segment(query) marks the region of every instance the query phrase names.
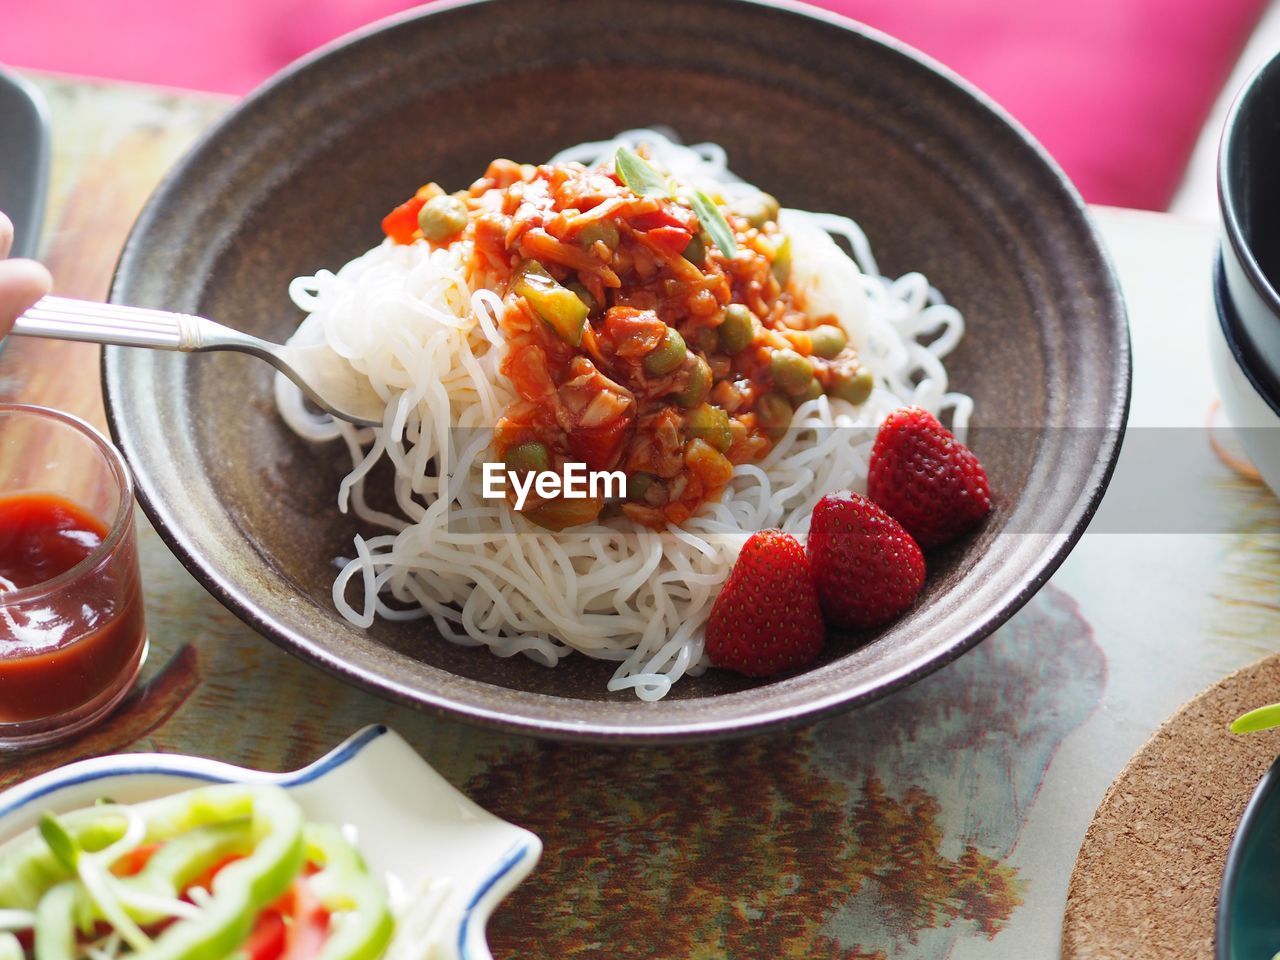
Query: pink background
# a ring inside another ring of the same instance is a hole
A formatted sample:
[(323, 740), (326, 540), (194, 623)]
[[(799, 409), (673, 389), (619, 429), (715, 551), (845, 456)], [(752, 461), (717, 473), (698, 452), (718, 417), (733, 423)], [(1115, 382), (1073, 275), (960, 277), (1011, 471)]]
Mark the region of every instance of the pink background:
[[(942, 61), (991, 94), (1039, 138), (1092, 202), (1161, 209), (1169, 203), (1204, 119), (1265, 4), (1263, 0), (957, 0), (824, 0), (822, 5), (891, 33)], [(337, 36), (377, 18), (413, 5), (395, 0), (0, 0), (0, 60), (15, 66), (243, 94), (292, 59)]]

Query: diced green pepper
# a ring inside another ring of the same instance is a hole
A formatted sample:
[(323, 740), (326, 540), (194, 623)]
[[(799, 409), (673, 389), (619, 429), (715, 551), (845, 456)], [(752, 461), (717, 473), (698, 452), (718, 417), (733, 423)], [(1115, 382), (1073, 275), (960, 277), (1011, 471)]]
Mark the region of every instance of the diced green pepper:
[(706, 244), (701, 235), (695, 232), (686, 246), (682, 254), (685, 259), (697, 266), (701, 266), (705, 263), (706, 257)]
[[(147, 953), (147, 960), (210, 960), (231, 955), (245, 941), (259, 913), (287, 890), (303, 866), (303, 818), (300, 808), (278, 787), (261, 786), (249, 787), (229, 786), (202, 788), (179, 797), (226, 791), (228, 801), (247, 794), (254, 833), (259, 839), (251, 854), (224, 867), (212, 881), (212, 898), (198, 916), (172, 925), (161, 933)], [(176, 821), (196, 820), (183, 825), (188, 830), (202, 822), (201, 814), (195, 809), (186, 817), (181, 809), (174, 811)]]
[[(73, 876), (72, 870), (58, 860), (39, 833), (34, 831), (25, 838), (12, 842), (17, 846), (5, 846), (9, 853), (0, 863), (0, 902), (8, 908), (34, 910), (44, 893), (56, 884)], [(83, 810), (62, 818), (64, 828), (70, 833), (81, 850), (92, 852), (104, 849), (121, 838), (127, 829), (127, 819), (117, 811)]]
[(568, 527), (592, 522), (597, 519), (603, 506), (602, 499), (588, 497), (569, 499), (562, 498), (546, 501), (521, 512), (524, 517), (537, 525), (554, 532), (559, 532)]
[(590, 249), (597, 242), (603, 242), (611, 250), (616, 250), (620, 242), (620, 234), (616, 224), (607, 220), (595, 220), (582, 228), (577, 235), (579, 244)]
[(639, 471), (628, 475), (627, 481), (627, 500), (634, 502), (644, 502), (648, 491), (657, 480), (654, 475), (646, 472)]
[(538, 316), (550, 326), (562, 340), (574, 347), (581, 345), (584, 328), (589, 311), (588, 305), (570, 290), (560, 284), (536, 261), (526, 261), (517, 272), (512, 283), (512, 289), (517, 295), (525, 297)]
[(321, 870), (310, 878), (311, 887), (323, 906), (332, 913), (345, 912), (344, 922), (329, 936), (320, 952), (318, 960), (377, 960), (387, 948), (394, 931), (394, 921), (385, 893), (373, 878), (356, 850), (348, 844), (336, 828), (327, 825), (309, 824), (305, 831), (307, 861), (321, 864)]
[[(248, 855), (253, 848), (252, 820), (247, 819), (203, 825), (169, 840), (149, 861), (139, 874), (121, 881), (121, 886), (127, 890), (134, 889), (156, 896), (174, 898), (214, 867), (231, 857)], [(139, 916), (140, 922), (148, 923), (162, 920), (160, 916)]]
[(728, 415), (722, 408), (704, 403), (688, 412), (685, 421), (686, 431), (690, 437), (704, 440), (722, 453), (728, 451), (733, 441)]
[(513, 446), (506, 451), (504, 458), (507, 468), (518, 473), (537, 472), (543, 472), (550, 469), (550, 458), (549, 453), (545, 445), (536, 441), (530, 441)]
[(56, 885), (42, 897), (36, 910), (36, 921), (34, 933), (35, 960), (74, 960), (76, 951), (76, 938), (75, 909), (80, 893), (80, 884), (70, 881), (65, 881)]
[(589, 313), (594, 311), (597, 306), (595, 299), (585, 286), (577, 282), (568, 283), (568, 289), (574, 293), (587, 307)]
[(792, 245), (790, 236), (786, 236), (777, 248), (772, 266), (773, 273), (780, 286), (785, 289), (789, 283), (792, 267)]

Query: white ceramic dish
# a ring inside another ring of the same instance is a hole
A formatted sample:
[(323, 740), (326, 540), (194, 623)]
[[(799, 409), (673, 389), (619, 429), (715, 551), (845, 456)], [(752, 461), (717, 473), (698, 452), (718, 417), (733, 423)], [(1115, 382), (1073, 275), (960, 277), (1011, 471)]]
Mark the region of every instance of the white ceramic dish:
[(62, 813), (90, 805), (103, 795), (130, 804), (212, 782), (272, 783), (286, 788), (310, 818), (354, 830), (356, 843), (375, 875), (395, 877), (409, 889), (433, 880), (444, 880), (436, 895), (443, 898), (427, 926), (418, 959), (432, 960), (492, 960), (485, 938), (485, 925), (492, 910), (532, 869), (541, 854), (541, 841), (534, 834), (499, 819), (470, 801), (439, 775), (399, 735), (381, 726), (365, 728), (317, 761), (295, 772), (276, 774), (250, 770), (215, 761), (181, 755), (141, 754), (111, 756), (76, 762), (0, 793), (0, 844), (35, 825), (42, 811)]

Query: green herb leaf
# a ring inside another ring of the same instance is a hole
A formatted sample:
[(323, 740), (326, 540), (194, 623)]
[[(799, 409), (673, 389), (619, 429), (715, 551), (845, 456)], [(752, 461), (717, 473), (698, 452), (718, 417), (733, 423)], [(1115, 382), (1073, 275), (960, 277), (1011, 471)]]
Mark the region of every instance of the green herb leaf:
[(1232, 733), (1240, 734), (1255, 732), (1272, 728), (1280, 725), (1280, 704), (1273, 704), (1250, 711), (1239, 717), (1231, 724), (1230, 729)]
[(735, 255), (737, 249), (733, 231), (715, 203), (703, 191), (695, 191), (692, 196), (693, 208), (701, 224), (717, 247), (727, 256)]
[(80, 850), (78, 844), (57, 818), (53, 814), (45, 812), (39, 822), (39, 832), (55, 857), (64, 868), (72, 872), (76, 871)]
[(616, 170), (627, 187), (639, 196), (668, 196), (669, 192), (665, 179), (651, 164), (623, 145), (618, 149), (615, 159)]

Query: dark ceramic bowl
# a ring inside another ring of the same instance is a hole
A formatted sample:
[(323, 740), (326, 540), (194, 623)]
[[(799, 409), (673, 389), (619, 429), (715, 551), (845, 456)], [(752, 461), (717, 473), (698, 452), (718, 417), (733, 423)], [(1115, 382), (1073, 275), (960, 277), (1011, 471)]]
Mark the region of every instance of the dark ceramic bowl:
[(268, 338), (284, 339), (301, 318), (285, 294), (290, 277), (341, 264), (379, 241), (380, 216), (428, 178), (458, 189), (498, 156), (535, 161), (571, 144), (643, 125), (666, 124), (690, 141), (715, 140), (727, 147), (734, 169), (794, 207), (842, 212), (858, 218), (888, 272), (921, 270), (965, 312), (970, 332), (949, 363), (954, 385), (974, 396), (981, 424), (1000, 426), (979, 444), (999, 505), (982, 531), (931, 562), (930, 578), (918, 606), (869, 644), (836, 637), (823, 660), (801, 675), (759, 684), (719, 671), (682, 681), (658, 704), (605, 692), (612, 665), (571, 657), (555, 669), (451, 645), (421, 622), (354, 629), (333, 611), (333, 557), (347, 551), (357, 527), (334, 508), (343, 454), (302, 443), (282, 424), (273, 407), (270, 367), (237, 355), (185, 356), (114, 348), (104, 354), (104, 379), (112, 432), (136, 471), (143, 504), (168, 543), (202, 583), (253, 627), (313, 664), (390, 698), (487, 725), (562, 738), (635, 742), (718, 737), (792, 724), (871, 700), (937, 669), (988, 635), (1041, 587), (1085, 528), (1112, 471), (1129, 399), (1130, 360), (1124, 312), (1112, 274), (1076, 193), (1039, 148), (978, 92), (889, 38), (814, 10), (744, 2), (496, 0), (422, 10), (347, 39), (285, 72), (229, 115), (163, 182), (136, 225), (118, 267), (112, 300), (202, 313)]
[(1218, 186), (1224, 236), (1221, 263), (1226, 301), (1238, 320), (1237, 341), (1232, 350), (1238, 353), (1247, 376), (1272, 409), (1280, 413), (1280, 205), (1280, 109), (1280, 54), (1255, 72), (1236, 99), (1228, 115), (1219, 152)]
[(1215, 946), (1215, 960), (1251, 960), (1274, 957), (1280, 950), (1280, 759), (1264, 775), (1253, 794), (1235, 834), (1228, 855), (1218, 901)]
[(3, 160), (0, 164), (0, 207), (14, 224), (14, 235), (10, 256), (29, 257), (37, 254), (48, 182), (50, 145), (48, 109), (40, 92), (23, 78), (0, 68), (0, 144), (4, 145)]

